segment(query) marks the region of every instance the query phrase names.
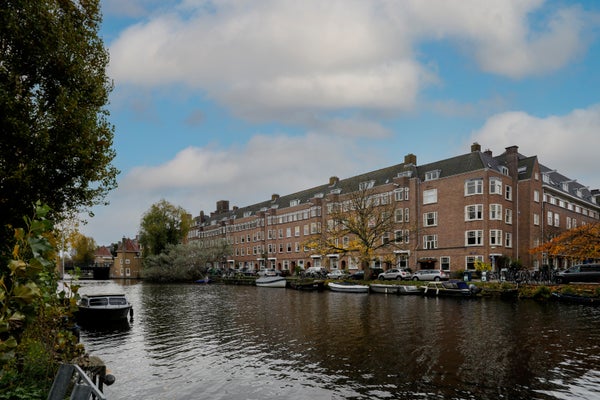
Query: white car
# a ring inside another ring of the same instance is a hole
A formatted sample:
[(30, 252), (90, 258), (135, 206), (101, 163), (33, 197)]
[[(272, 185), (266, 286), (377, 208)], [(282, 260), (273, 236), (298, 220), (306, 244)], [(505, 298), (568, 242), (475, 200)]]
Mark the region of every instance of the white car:
[(413, 280), (418, 281), (433, 281), (448, 280), (449, 276), (446, 272), (439, 270), (417, 270), (413, 275)]
[(412, 275), (407, 269), (394, 268), (379, 274), (378, 276), (378, 280), (396, 280), (411, 279)]
[(343, 279), (349, 276), (342, 270), (335, 269), (333, 270), (327, 274), (327, 278), (330, 279)]

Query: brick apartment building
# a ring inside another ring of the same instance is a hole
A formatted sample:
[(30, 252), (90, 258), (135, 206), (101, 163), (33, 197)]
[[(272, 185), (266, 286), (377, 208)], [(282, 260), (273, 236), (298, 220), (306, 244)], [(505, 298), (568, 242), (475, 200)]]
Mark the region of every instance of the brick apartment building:
[(131, 239), (123, 237), (122, 241), (119, 242), (117, 249), (116, 255), (110, 269), (110, 278), (126, 278), (124, 279), (133, 278), (141, 278), (142, 263), (141, 250), (137, 239)]
[(394, 245), (378, 253), (371, 262), (371, 267), (409, 267), (413, 269), (433, 268), (451, 271), (474, 269), (477, 260), (491, 264), (494, 269), (504, 263), (517, 260), (532, 270), (546, 264), (564, 268), (572, 261), (563, 259), (547, 259), (542, 255), (530, 255), (529, 250), (561, 232), (579, 225), (600, 221), (600, 190), (592, 190), (539, 163), (537, 156), (520, 155), (517, 146), (507, 147), (502, 154), (494, 156), (490, 150), (482, 151), (480, 144), (474, 143), (469, 153), (420, 166), (415, 155), (407, 154), (403, 163), (342, 180), (332, 176), (328, 183), (285, 196), (273, 195), (270, 200), (244, 207), (229, 208), (229, 201), (217, 201), (217, 210), (206, 216), (203, 211), (195, 219), (187, 239), (202, 241), (204, 246), (212, 246), (226, 239), (233, 250), (220, 266), (232, 269), (249, 269), (272, 268), (292, 272), (314, 266), (354, 270), (360, 268), (358, 260), (348, 255), (313, 253), (304, 244), (328, 226), (328, 210), (345, 195), (367, 185), (382, 199), (396, 202), (394, 216), (395, 228), (381, 239), (394, 241)]

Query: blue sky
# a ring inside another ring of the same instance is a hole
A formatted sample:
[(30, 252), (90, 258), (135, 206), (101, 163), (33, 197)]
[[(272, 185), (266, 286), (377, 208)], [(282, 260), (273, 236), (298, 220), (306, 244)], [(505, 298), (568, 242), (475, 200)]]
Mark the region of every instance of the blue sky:
[(115, 129), (116, 167), (120, 169), (119, 188), (109, 194), (110, 205), (93, 209), (94, 215), (80, 231), (102, 245), (137, 235), (142, 214), (162, 198), (194, 214), (214, 211), (217, 200), (229, 200), (231, 206), (243, 206), (268, 199), (274, 192), (283, 195), (327, 182), (330, 176), (346, 177), (402, 162), (405, 154), (414, 153), (420, 165), (468, 152), (473, 141), (499, 155), (508, 146), (517, 145), (521, 154), (539, 156), (540, 162), (593, 189), (600, 188), (597, 159), (600, 139), (600, 1), (489, 0), (398, 0), (209, 1), (195, 0), (102, 0), (103, 23), (101, 33), (112, 58), (107, 72), (115, 82), (109, 109)]

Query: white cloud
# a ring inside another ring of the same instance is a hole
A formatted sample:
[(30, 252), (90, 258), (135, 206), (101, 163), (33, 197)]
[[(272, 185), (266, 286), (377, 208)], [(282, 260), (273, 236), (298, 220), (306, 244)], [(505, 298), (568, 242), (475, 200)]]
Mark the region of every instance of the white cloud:
[(110, 206), (94, 209), (96, 216), (82, 229), (82, 233), (94, 237), (98, 244), (107, 244), (116, 241), (123, 235), (131, 237), (136, 236), (142, 214), (154, 203), (163, 198), (176, 205), (181, 206), (196, 216), (203, 209), (207, 214), (215, 210), (216, 201), (224, 199), (230, 201), (230, 205), (245, 206), (269, 199), (272, 193), (284, 195), (326, 183), (331, 175), (343, 178), (363, 171), (366, 162), (374, 157), (376, 151), (365, 147), (358, 148), (354, 143), (334, 135), (324, 137), (314, 133), (297, 137), (281, 135), (271, 137), (261, 135), (255, 136), (243, 147), (235, 147), (224, 149), (190, 147), (181, 151), (171, 160), (161, 165), (136, 167), (120, 179), (119, 188), (110, 194)]
[(488, 119), (484, 126), (471, 136), (471, 142), (475, 141), (481, 144), (483, 149), (490, 148), (496, 153), (503, 152), (504, 148), (513, 145), (518, 145), (520, 153), (529, 156), (537, 155), (540, 163), (558, 171), (564, 175), (577, 180), (582, 184), (594, 189), (600, 188), (600, 177), (597, 171), (597, 152), (600, 147), (600, 103), (584, 109), (580, 109), (563, 116), (551, 116), (544, 118), (535, 117), (522, 112), (509, 112), (496, 115)]
[(213, 4), (209, 11), (205, 1), (188, 1), (166, 13), (156, 13), (145, 22), (127, 28), (111, 46), (110, 75), (120, 84), (127, 83), (142, 86), (181, 84), (201, 90), (247, 118), (280, 115), (297, 110), (325, 110), (353, 108), (408, 110), (413, 108), (422, 89), (436, 79), (434, 72), (416, 58), (415, 49), (421, 41), (441, 40), (461, 46), (465, 53), (471, 55), (484, 71), (516, 78), (554, 71), (564, 66), (585, 49), (586, 17), (580, 8), (558, 8), (547, 16), (542, 14), (543, 0), (518, 1), (442, 0), (393, 2), (349, 0), (343, 1), (286, 1), (280, 0), (253, 2), (231, 0)]

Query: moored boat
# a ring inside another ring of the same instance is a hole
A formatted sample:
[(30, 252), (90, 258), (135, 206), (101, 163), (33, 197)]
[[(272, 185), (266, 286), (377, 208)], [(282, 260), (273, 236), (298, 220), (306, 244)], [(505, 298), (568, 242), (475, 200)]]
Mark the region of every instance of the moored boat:
[(284, 288), (287, 286), (287, 281), (285, 277), (277, 276), (264, 276), (256, 279), (255, 285), (259, 287)]
[(590, 297), (581, 295), (553, 292), (552, 293), (553, 298), (560, 301), (570, 303), (579, 304), (600, 305), (600, 298)]
[(290, 287), (297, 290), (310, 291), (322, 291), (325, 285), (323, 280), (303, 279), (305, 280), (294, 280), (290, 281)]
[(355, 284), (348, 282), (328, 282), (328, 286), (330, 290), (338, 292), (355, 293), (368, 293), (370, 287), (366, 285)]
[(398, 294), (401, 295), (413, 295), (422, 294), (424, 290), (424, 287), (415, 285), (398, 285)]
[(369, 285), (370, 291), (374, 293), (393, 294), (398, 294), (399, 289), (399, 285), (387, 284), (375, 284), (373, 283)]
[(133, 314), (132, 306), (129, 302), (124, 294), (89, 294), (82, 296), (78, 303), (78, 309), (76, 312), (76, 318), (78, 322), (83, 324), (90, 323), (99, 324), (112, 323), (120, 321), (126, 321), (128, 316)]
[(478, 293), (480, 289), (473, 285), (469, 285), (463, 281), (455, 280), (457, 281), (451, 281), (441, 282), (437, 281), (428, 283), (422, 293), (426, 296), (448, 296), (469, 297), (473, 296)]

